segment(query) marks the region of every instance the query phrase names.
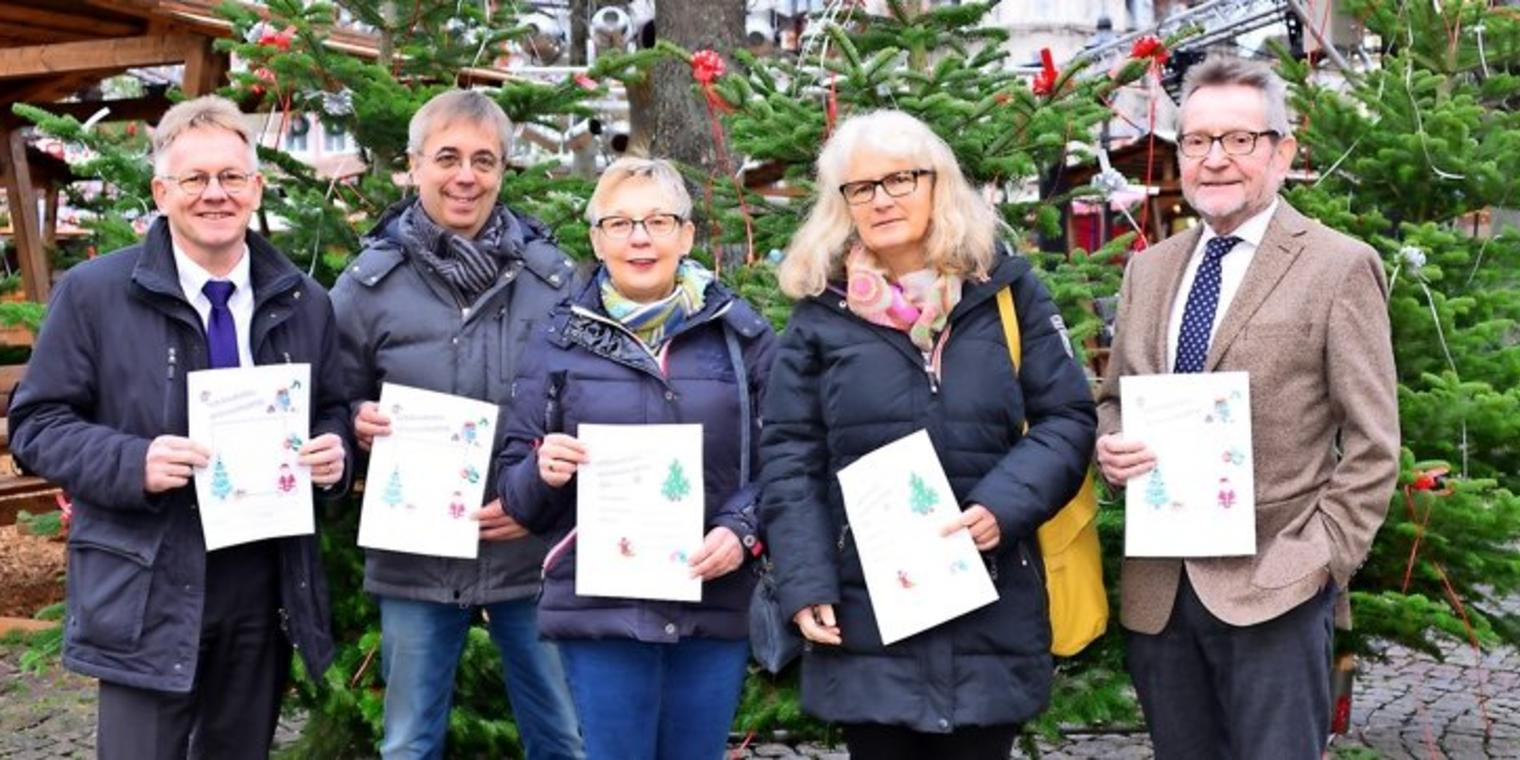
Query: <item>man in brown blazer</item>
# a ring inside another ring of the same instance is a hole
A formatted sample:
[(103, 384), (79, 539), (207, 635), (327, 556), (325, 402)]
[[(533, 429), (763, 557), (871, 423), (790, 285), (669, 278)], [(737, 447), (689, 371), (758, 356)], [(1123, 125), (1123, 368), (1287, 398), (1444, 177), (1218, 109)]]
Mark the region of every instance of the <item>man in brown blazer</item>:
[(1256, 555), (1189, 559), (1125, 559), (1121, 587), (1121, 622), (1127, 630), (1127, 658), (1158, 758), (1319, 760), (1326, 744), (1331, 709), (1329, 690), (1333, 603), (1364, 559), (1388, 506), (1398, 469), (1399, 439), (1395, 379), (1383, 267), (1373, 248), (1304, 217), (1277, 195), (1297, 149), (1286, 115), (1283, 83), (1266, 65), (1217, 56), (1191, 68), (1185, 81), (1178, 142), (1183, 192), (1205, 223), (1133, 256), (1121, 290), (1116, 338), (1100, 397), (1097, 457), (1104, 476), (1116, 486), (1153, 468), (1155, 457), (1144, 441), (1126, 440), (1120, 430), (1120, 377), (1173, 372), (1248, 371), (1255, 466)]

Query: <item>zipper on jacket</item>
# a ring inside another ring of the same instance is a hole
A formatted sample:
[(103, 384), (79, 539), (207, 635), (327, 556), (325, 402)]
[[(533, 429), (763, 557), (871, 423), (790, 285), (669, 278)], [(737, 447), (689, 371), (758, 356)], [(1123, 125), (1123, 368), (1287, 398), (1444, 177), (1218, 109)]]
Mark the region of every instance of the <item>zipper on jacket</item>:
[(172, 383), (176, 377), (177, 359), (177, 348), (173, 346), (168, 347), (167, 364), (167, 380)]
[(287, 351), (281, 351), (286, 364), (294, 363), (290, 353)]
[(923, 363), (922, 367), (930, 386), (931, 394), (937, 394), (939, 390), (939, 381), (935, 374), (932, 359), (932, 353), (923, 353)]
[(844, 550), (846, 543), (847, 536), (850, 530), (850, 526), (846, 522), (842, 527), (837, 540), (837, 550), (842, 553)]

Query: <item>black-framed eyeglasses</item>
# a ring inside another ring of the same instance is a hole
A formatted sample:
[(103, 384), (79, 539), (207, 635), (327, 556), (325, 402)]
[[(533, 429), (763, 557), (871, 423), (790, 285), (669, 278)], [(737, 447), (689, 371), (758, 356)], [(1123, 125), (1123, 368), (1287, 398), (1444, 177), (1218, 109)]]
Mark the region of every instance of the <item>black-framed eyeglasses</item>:
[(1281, 134), (1275, 130), (1251, 131), (1247, 130), (1235, 130), (1216, 135), (1193, 132), (1181, 135), (1178, 142), (1179, 150), (1183, 156), (1191, 158), (1201, 158), (1207, 156), (1217, 141), (1226, 155), (1238, 156), (1249, 155), (1255, 150), (1259, 137), (1268, 136), (1275, 141)]
[(655, 213), (639, 219), (620, 216), (610, 216), (599, 219), (594, 226), (604, 234), (613, 239), (622, 239), (630, 237), (637, 226), (642, 226), (650, 237), (665, 237), (674, 233), (685, 220), (681, 215), (670, 213)]
[[(472, 170), (480, 174), (493, 174), (501, 170), (504, 165), (503, 159), (495, 154), (487, 151), (480, 151), (469, 156), (468, 162)], [(466, 160), (460, 152), (450, 149), (445, 149), (426, 159), (441, 171), (450, 172), (456, 171)]]
[(203, 172), (193, 172), (177, 176), (171, 175), (159, 175), (160, 178), (173, 182), (187, 195), (198, 196), (204, 193), (214, 178), (226, 194), (235, 195), (247, 190), (254, 173), (235, 170), (224, 170), (214, 175)]
[(918, 177), (925, 175), (935, 175), (935, 170), (921, 168), (894, 172), (875, 180), (862, 180), (844, 183), (839, 186), (839, 191), (850, 205), (862, 205), (870, 202), (875, 196), (877, 186), (892, 197), (902, 197), (913, 193), (918, 185)]

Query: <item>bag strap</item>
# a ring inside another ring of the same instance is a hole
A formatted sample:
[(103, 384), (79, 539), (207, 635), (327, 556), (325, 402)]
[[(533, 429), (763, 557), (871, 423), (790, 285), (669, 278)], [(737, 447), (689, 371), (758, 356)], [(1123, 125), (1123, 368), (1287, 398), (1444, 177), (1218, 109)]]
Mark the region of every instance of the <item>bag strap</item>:
[[(1009, 357), (1017, 378), (1019, 372), (1021, 360), (1021, 334), (1016, 310), (1012, 296), (1012, 285), (997, 292), (996, 299), (1003, 333)], [(1028, 427), (1028, 422), (1026, 418), (1023, 422), (1023, 431), (1027, 433)]]
[(741, 414), (740, 443), (740, 488), (747, 486), (750, 481), (752, 413), (747, 371), (737, 333), (723, 320), (722, 327), (726, 343), (737, 381)]

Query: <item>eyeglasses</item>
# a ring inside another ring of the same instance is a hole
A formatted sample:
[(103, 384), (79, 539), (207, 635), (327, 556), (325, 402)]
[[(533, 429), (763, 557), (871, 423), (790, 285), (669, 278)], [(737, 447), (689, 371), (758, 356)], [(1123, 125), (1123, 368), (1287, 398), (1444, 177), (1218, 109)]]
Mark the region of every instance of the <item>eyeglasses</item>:
[(1274, 140), (1281, 135), (1275, 130), (1252, 131), (1246, 130), (1236, 130), (1212, 136), (1201, 133), (1184, 133), (1178, 141), (1179, 150), (1183, 156), (1191, 158), (1201, 158), (1208, 155), (1214, 143), (1218, 142), (1226, 155), (1239, 156), (1248, 155), (1254, 152), (1258, 139), (1263, 136), (1269, 136)]
[(234, 195), (239, 194), (247, 188), (253, 176), (253, 173), (234, 170), (224, 170), (213, 176), (203, 172), (193, 172), (179, 176), (167, 175), (159, 175), (160, 178), (174, 182), (187, 195), (198, 196), (204, 193), (214, 178), (225, 194)]
[[(494, 174), (503, 167), (503, 160), (493, 153), (482, 151), (471, 155), (468, 160), (471, 169), (480, 174)], [(427, 159), (439, 169), (446, 172), (451, 172), (457, 170), (465, 160), (459, 152), (451, 150), (443, 150)]]
[(871, 202), (878, 186), (892, 197), (903, 197), (911, 194), (916, 190), (919, 176), (936, 174), (933, 169), (914, 169), (891, 173), (877, 180), (863, 180), (843, 183), (837, 188), (850, 205), (861, 205)]
[(681, 215), (666, 213), (657, 213), (639, 219), (617, 216), (604, 217), (596, 222), (594, 226), (604, 234), (613, 239), (622, 239), (630, 237), (637, 226), (642, 226), (650, 237), (665, 237), (674, 233), (685, 220)]

